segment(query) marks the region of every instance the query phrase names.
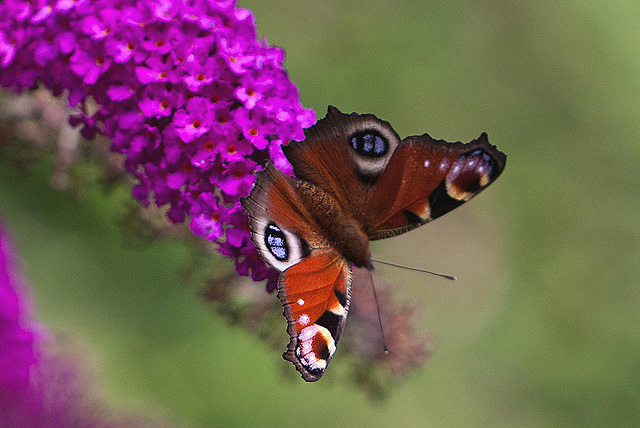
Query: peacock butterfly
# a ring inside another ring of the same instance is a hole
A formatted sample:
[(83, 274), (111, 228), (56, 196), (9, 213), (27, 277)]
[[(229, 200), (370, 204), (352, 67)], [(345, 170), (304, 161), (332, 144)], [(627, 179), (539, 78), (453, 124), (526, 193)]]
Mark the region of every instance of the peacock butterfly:
[(450, 211), (473, 197), (497, 178), (505, 166), (506, 155), (489, 143), (486, 133), (468, 143), (435, 140), (426, 134), (401, 139), (389, 123), (369, 114), (345, 114), (329, 105), (327, 116), (305, 131), (305, 141), (291, 143), (282, 149), (293, 168), (295, 177), (287, 176), (270, 164), (258, 174), (256, 183), (249, 196), (241, 201), (249, 217), (252, 240), (266, 264), (281, 272), (278, 281), (278, 296), (284, 308), (290, 339), (284, 358), (292, 362), (305, 381), (315, 381), (321, 378), (336, 350), (349, 310), (352, 273), (352, 265), (372, 269), (369, 241), (398, 235), (424, 224)]

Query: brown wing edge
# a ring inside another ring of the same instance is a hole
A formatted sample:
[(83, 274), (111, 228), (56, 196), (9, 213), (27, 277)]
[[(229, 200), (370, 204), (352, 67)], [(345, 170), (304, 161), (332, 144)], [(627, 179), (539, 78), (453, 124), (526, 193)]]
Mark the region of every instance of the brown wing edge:
[[(458, 152), (460, 157), (472, 155), (475, 150), (480, 149), (489, 155), (494, 166), (488, 176), (489, 181), (485, 184), (472, 191), (470, 197), (464, 200), (456, 200), (451, 198), (448, 192), (446, 182), (448, 177), (445, 177), (434, 192), (429, 196), (429, 203), (431, 210), (431, 215), (430, 222), (454, 209), (475, 197), (495, 181), (500, 176), (506, 165), (506, 154), (489, 142), (487, 133), (483, 131), (478, 138), (467, 143), (463, 143), (459, 142), (451, 143), (450, 150)], [(433, 140), (439, 143), (445, 140)]]

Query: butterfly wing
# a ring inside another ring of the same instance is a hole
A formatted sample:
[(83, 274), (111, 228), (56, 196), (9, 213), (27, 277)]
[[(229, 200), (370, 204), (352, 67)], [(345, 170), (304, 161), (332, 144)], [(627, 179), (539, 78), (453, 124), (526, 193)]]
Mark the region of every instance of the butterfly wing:
[(427, 135), (409, 137), (401, 141), (390, 125), (372, 115), (344, 114), (330, 106), (327, 116), (305, 132), (306, 138), (302, 143), (293, 142), (282, 149), (292, 165), (296, 178), (286, 177), (271, 165), (259, 174), (256, 185), (249, 196), (241, 202), (249, 215), (253, 241), (266, 263), (282, 272), (279, 278), (278, 292), (288, 323), (290, 342), (283, 357), (294, 364), (305, 380), (314, 381), (321, 377), (333, 355), (345, 323), (350, 301), (351, 271), (350, 262), (332, 247), (322, 229), (314, 219), (322, 220), (324, 227), (337, 226), (333, 219), (317, 216), (325, 212), (310, 213), (296, 193), (310, 182), (335, 200), (341, 209), (331, 211), (356, 221), (370, 239), (378, 239), (399, 234), (426, 223), (453, 209), (474, 196), (496, 179), (504, 168), (506, 156), (489, 143), (486, 134), (467, 144), (435, 140)]
[(306, 381), (315, 381), (321, 378), (335, 352), (336, 347), (344, 327), (349, 307), (352, 274), (350, 264), (337, 252), (328, 249), (318, 251), (308, 258), (284, 271), (279, 278), (278, 289), (278, 296), (284, 306), (284, 314), (288, 322), (288, 332), (290, 340), (287, 350), (282, 356), (293, 363)]
[(426, 223), (450, 211), (470, 199), (494, 181), (500, 174), (505, 166), (506, 155), (489, 143), (486, 132), (478, 138), (468, 143), (450, 143), (443, 140), (435, 140), (427, 134), (408, 137), (399, 144), (385, 169), (369, 194), (365, 211), (368, 215), (364, 222), (367, 234), (373, 240), (397, 235)]
[(350, 264), (324, 240), (318, 226), (300, 200), (296, 191), (296, 179), (285, 176), (270, 164), (265, 170), (258, 174), (256, 184), (248, 197), (241, 201), (250, 219), (251, 237), (263, 259), (272, 267), (281, 272), (278, 283), (278, 296), (283, 305), (284, 313), (288, 323), (289, 345), (283, 357), (293, 363), (306, 381), (315, 381), (321, 377), (333, 356), (345, 323), (350, 301), (351, 273)]
[(273, 268), (281, 272), (310, 255), (312, 245), (316, 247), (323, 247), (327, 245), (322, 239), (318, 226), (309, 213), (300, 201), (294, 189), (293, 178), (286, 177), (272, 165), (268, 165), (262, 172), (258, 173), (256, 182), (249, 196), (240, 200), (249, 217), (249, 225), (251, 229), (251, 238), (263, 260)]
[(294, 174), (298, 178), (316, 185), (329, 194), (339, 203), (343, 211), (357, 218), (366, 200), (367, 192), (385, 168), (400, 141), (399, 137), (388, 122), (381, 120), (370, 114), (344, 114), (334, 107), (329, 105), (327, 115), (313, 126), (305, 130), (305, 140), (301, 142), (290, 142), (288, 146), (283, 147), (283, 151), (293, 167)]

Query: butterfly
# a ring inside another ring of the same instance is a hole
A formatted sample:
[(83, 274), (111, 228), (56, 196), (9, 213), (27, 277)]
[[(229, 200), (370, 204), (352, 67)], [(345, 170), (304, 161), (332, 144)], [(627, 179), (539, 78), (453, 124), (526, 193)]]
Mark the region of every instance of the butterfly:
[(490, 144), (486, 133), (468, 143), (436, 141), (427, 134), (400, 139), (389, 123), (369, 114), (345, 114), (329, 105), (327, 115), (305, 131), (305, 141), (292, 141), (282, 149), (293, 168), (295, 177), (286, 175), (270, 164), (257, 174), (256, 182), (249, 196), (240, 200), (249, 218), (251, 238), (263, 260), (279, 272), (278, 293), (288, 324), (289, 343), (283, 358), (293, 363), (305, 381), (316, 381), (322, 377), (334, 354), (346, 321), (351, 298), (352, 266), (372, 269), (369, 241), (395, 236), (420, 226), (450, 211), (473, 197), (497, 178), (505, 166), (506, 155)]

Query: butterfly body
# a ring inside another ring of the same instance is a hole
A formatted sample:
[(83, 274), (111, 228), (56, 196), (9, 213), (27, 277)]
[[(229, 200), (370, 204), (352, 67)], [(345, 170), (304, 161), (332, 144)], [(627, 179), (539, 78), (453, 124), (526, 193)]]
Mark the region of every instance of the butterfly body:
[(270, 164), (259, 174), (251, 194), (241, 201), (250, 218), (252, 239), (264, 261), (279, 271), (278, 292), (288, 324), (289, 345), (283, 356), (294, 364), (305, 380), (314, 381), (321, 377), (334, 354), (347, 317), (350, 302), (352, 266), (372, 268), (369, 241), (398, 235), (428, 222), (464, 203), (496, 179), (504, 167), (506, 156), (489, 143), (486, 134), (467, 144), (435, 140), (426, 134), (401, 139), (389, 124), (372, 115), (344, 114), (330, 106), (327, 116), (305, 132), (305, 141), (291, 143), (283, 149), (294, 170), (295, 178), (286, 176)]
[(328, 240), (336, 251), (357, 267), (371, 267), (371, 260), (369, 245), (369, 240), (358, 221), (346, 215), (335, 199), (319, 187), (308, 182), (300, 181), (298, 187), (301, 200), (306, 209), (311, 213)]

